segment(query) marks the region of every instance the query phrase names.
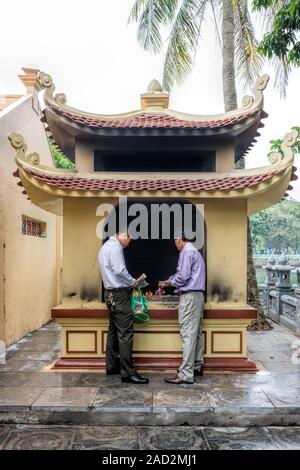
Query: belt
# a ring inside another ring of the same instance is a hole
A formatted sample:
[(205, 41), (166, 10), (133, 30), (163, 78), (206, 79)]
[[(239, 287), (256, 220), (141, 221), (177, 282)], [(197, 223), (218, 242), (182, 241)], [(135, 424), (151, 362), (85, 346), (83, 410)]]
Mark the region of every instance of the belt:
[(178, 292), (179, 296), (190, 293), (199, 292), (203, 293), (204, 295), (204, 291), (202, 290), (188, 290), (184, 291), (180, 291)]
[(133, 289), (131, 288), (133, 287), (122, 287), (118, 288), (110, 288), (112, 289), (105, 288), (105, 291), (110, 292), (127, 292)]

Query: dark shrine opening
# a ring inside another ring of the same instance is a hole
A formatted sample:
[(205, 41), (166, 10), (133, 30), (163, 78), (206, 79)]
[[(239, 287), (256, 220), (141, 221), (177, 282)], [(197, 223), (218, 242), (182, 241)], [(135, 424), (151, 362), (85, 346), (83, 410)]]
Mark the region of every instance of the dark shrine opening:
[[(161, 199), (160, 198), (151, 200), (141, 199), (127, 199), (127, 210), (130, 214), (130, 209), (136, 203), (144, 205), (147, 210), (147, 221), (149, 238), (142, 238), (134, 239), (124, 251), (124, 256), (127, 268), (131, 275), (136, 278), (144, 272), (147, 276), (147, 281), (149, 285), (145, 290), (154, 294), (158, 287), (158, 281), (166, 279), (177, 271), (176, 270), (179, 254), (175, 246), (174, 237), (178, 230), (178, 211), (175, 218), (173, 211), (169, 209), (175, 205), (181, 209), (182, 216), (181, 221), (184, 232), (187, 233), (185, 224), (188, 223), (188, 230), (197, 231), (198, 241), (202, 237), (201, 247), (200, 251), (205, 261), (205, 228), (203, 218), (195, 206), (189, 200)], [(166, 212), (162, 211), (159, 217), (158, 235), (157, 239), (152, 239), (151, 235), (153, 227), (153, 207), (164, 205)], [(116, 223), (116, 231), (123, 231), (119, 224), (119, 218), (120, 206), (115, 207)], [(168, 224), (167, 216), (170, 220), (168, 238), (164, 238), (166, 234), (163, 219), (165, 224)], [(127, 227), (130, 233), (130, 224), (135, 217), (128, 215), (128, 222)], [(183, 217), (187, 210), (188, 205), (191, 217)], [(166, 293), (171, 295), (174, 291), (173, 288), (167, 288)], [(195, 238), (190, 241), (196, 241)], [(203, 234), (199, 233), (203, 230)], [(169, 211), (169, 216), (166, 215)]]
[(141, 154), (140, 150), (133, 151), (112, 152), (96, 150), (94, 156), (94, 171), (113, 171), (136, 172), (211, 172), (216, 171), (216, 155), (214, 151), (194, 150), (184, 150), (179, 148), (171, 151), (161, 150), (153, 150), (145, 148)]

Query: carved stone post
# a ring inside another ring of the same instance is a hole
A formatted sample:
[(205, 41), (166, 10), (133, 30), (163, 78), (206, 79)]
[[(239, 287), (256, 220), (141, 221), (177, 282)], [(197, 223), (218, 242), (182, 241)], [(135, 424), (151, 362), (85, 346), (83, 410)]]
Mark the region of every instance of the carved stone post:
[(278, 320), (280, 320), (280, 316), (282, 313), (282, 295), (289, 294), (291, 291), (292, 286), (291, 279), (291, 270), (294, 268), (288, 264), (288, 260), (285, 255), (281, 255), (278, 261), (276, 268), (276, 280), (275, 284), (276, 294), (276, 310), (278, 314)]
[(264, 294), (264, 303), (266, 310), (266, 315), (271, 317), (272, 319), (272, 314), (270, 311), (270, 290), (274, 290), (276, 279), (276, 260), (274, 256), (273, 255), (269, 258), (268, 263), (265, 267), (266, 273), (265, 283)]
[(0, 364), (5, 364), (6, 362), (6, 349), (4, 341), (0, 340)]
[(297, 330), (297, 334), (300, 334), (300, 268), (297, 268), (296, 273), (297, 271), (297, 286), (295, 290), (296, 304), (296, 314)]

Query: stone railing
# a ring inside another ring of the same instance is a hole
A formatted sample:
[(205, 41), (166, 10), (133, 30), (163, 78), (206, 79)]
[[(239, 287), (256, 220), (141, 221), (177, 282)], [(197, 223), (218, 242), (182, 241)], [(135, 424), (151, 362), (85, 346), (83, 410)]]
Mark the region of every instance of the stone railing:
[[(261, 301), (267, 317), (271, 318), (272, 320), (285, 326), (300, 336), (300, 268), (295, 268), (289, 265), (287, 257), (283, 254), (278, 260), (278, 264), (273, 256), (269, 260), (268, 264), (264, 266), (266, 274), (265, 284), (260, 285), (260, 291)], [(297, 286), (293, 288), (291, 281), (291, 270), (295, 270), (297, 274)]]

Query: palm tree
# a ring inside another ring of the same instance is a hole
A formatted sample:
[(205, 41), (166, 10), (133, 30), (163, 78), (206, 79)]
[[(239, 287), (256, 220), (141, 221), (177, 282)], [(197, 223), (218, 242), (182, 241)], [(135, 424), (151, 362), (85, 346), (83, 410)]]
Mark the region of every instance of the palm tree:
[[(237, 108), (236, 77), (240, 80), (244, 89), (253, 85), (261, 69), (262, 59), (257, 51), (257, 43), (246, 0), (136, 0), (129, 17), (129, 22), (138, 22), (137, 39), (142, 48), (153, 53), (160, 53), (163, 47), (163, 42), (161, 32), (163, 28), (169, 29), (167, 48), (164, 59), (163, 82), (163, 88), (169, 92), (176, 81), (178, 85), (182, 84), (192, 70), (199, 43), (203, 22), (210, 15), (215, 27), (219, 43), (222, 48), (223, 64), (222, 72), (223, 84), (223, 95), (225, 112)], [(252, 254), (252, 245), (250, 231), (248, 227), (248, 302), (256, 308), (258, 313), (257, 320), (255, 327), (260, 329), (268, 327), (259, 298), (259, 294)], [(244, 167), (244, 160), (239, 162), (239, 168)]]
[(129, 22), (138, 22), (138, 28), (137, 39), (142, 48), (153, 53), (161, 52), (163, 45), (161, 31), (164, 27), (169, 30), (168, 44), (164, 60), (163, 88), (170, 91), (174, 83), (182, 84), (192, 70), (199, 43), (203, 22), (206, 18), (210, 18), (214, 24), (219, 44), (223, 51), (223, 88), (225, 111), (237, 108), (237, 97), (235, 81), (236, 75), (241, 81), (244, 89), (254, 84), (262, 65), (262, 59), (256, 50), (257, 44), (246, 0), (136, 0), (129, 17)]
[[(274, 25), (274, 21), (276, 16), (278, 12), (288, 4), (287, 0), (274, 0), (271, 2), (265, 2), (266, 6), (262, 6), (260, 1), (252, 0), (253, 8), (258, 12), (258, 16), (264, 33), (267, 33), (271, 31)], [(274, 55), (271, 61), (273, 67), (275, 72), (275, 88), (278, 90), (281, 97), (285, 99), (289, 77), (292, 70), (292, 67), (289, 61), (287, 53), (281, 57)]]

